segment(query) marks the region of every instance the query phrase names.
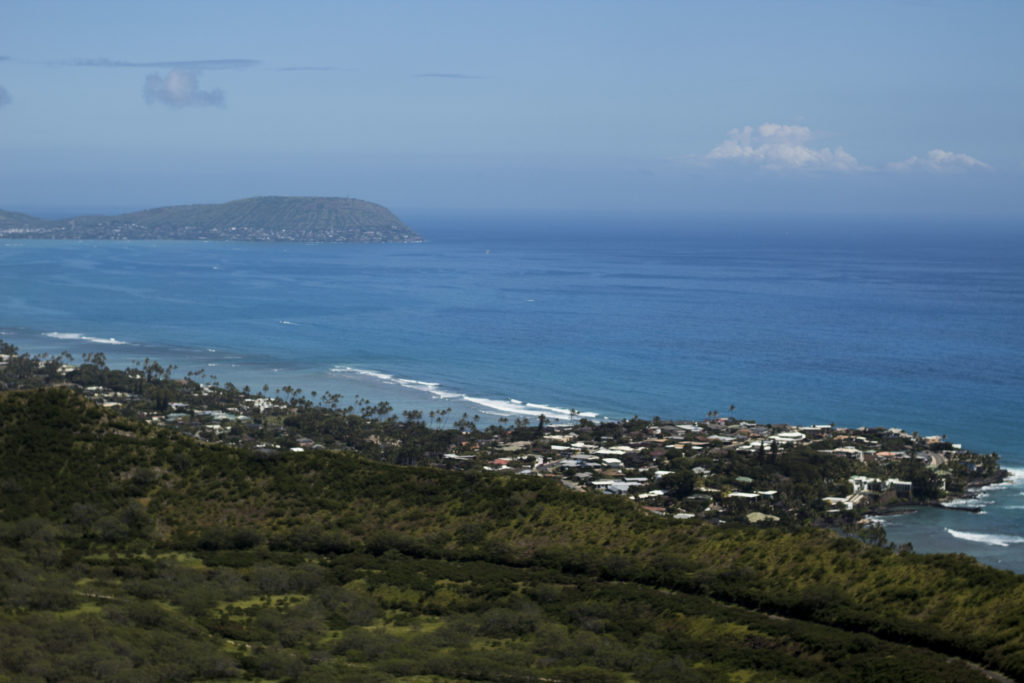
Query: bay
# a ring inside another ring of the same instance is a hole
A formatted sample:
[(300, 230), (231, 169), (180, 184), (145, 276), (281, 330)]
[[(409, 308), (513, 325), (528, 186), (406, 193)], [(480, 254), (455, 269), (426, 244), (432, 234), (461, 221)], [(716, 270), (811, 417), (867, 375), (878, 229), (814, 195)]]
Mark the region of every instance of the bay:
[[(451, 411), (448, 421), (464, 413), (490, 423), (501, 418), (571, 417), (570, 410), (599, 419), (633, 416), (694, 419), (713, 411), (766, 422), (893, 426), (925, 434), (943, 434), (973, 450), (999, 452), (1006, 466), (1024, 467), (1019, 426), (1024, 379), (1024, 247), (1010, 232), (934, 231), (927, 226), (840, 226), (719, 225), (694, 219), (550, 216), (434, 216), (408, 221), (429, 240), (414, 245), (278, 244), (166, 242), (0, 242), (0, 337), (30, 352), (105, 353), (113, 366), (148, 357), (256, 389), (287, 385), (392, 403), (396, 410)], [(984, 515), (928, 509), (887, 521), (891, 540), (914, 542), (918, 549), (971, 553), (992, 564), (1024, 572), (1021, 482), (1002, 488)]]

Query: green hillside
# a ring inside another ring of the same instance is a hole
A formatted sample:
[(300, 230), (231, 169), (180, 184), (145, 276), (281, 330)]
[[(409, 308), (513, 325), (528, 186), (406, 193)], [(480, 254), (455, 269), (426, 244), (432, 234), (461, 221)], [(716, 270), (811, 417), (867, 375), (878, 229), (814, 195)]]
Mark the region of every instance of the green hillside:
[(12, 232), (9, 236), (15, 237), (18, 231), (30, 230), (37, 227), (45, 221), (25, 214), (0, 210), (0, 235), (4, 235), (8, 232)]
[(54, 221), (44, 221), (20, 214), (0, 213), (0, 237), (28, 237), (54, 239), (187, 239), (267, 241), (364, 242), (418, 242), (421, 238), (385, 207), (358, 199), (311, 197), (259, 197), (222, 203), (165, 207), (112, 216), (82, 216)]
[(677, 521), (646, 514), (624, 498), (572, 492), (550, 480), (394, 466), (331, 450), (274, 453), (204, 443), (160, 427), (138, 423), (96, 406), (68, 389), (0, 391), (0, 680), (188, 680), (192, 679), (351, 680), (673, 681), (682, 680), (987, 680), (979, 666), (1024, 678), (1024, 579), (980, 565), (968, 557), (899, 554), (817, 529), (760, 528)]

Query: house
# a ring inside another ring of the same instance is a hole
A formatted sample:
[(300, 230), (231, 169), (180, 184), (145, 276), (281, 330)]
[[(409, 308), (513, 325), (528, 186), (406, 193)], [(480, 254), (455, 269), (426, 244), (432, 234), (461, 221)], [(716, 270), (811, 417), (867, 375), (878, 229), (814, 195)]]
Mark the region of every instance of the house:
[(895, 479), (886, 479), (885, 484), (886, 488), (890, 490), (895, 490), (898, 495), (904, 496), (904, 495), (908, 496), (912, 494), (912, 482)]
[(891, 479), (881, 480), (876, 478), (863, 476), (856, 476), (848, 478), (854, 490), (854, 494), (867, 493), (878, 493), (891, 490), (902, 496), (912, 494), (912, 482), (895, 479)]
[(876, 459), (889, 459), (887, 460), (905, 459), (909, 457), (905, 451), (879, 451), (874, 454)]
[(860, 450), (852, 446), (841, 446), (843, 447), (836, 448), (831, 451), (833, 455), (836, 455), (854, 458), (863, 461), (864, 459), (864, 453)]
[(781, 444), (793, 444), (805, 439), (806, 437), (803, 433), (796, 431), (786, 431), (775, 434), (769, 438)]
[(749, 523), (775, 522), (779, 521), (780, 517), (759, 512), (751, 512), (746, 516)]
[(877, 493), (882, 491), (882, 484), (880, 480), (876, 478), (858, 475), (848, 478), (851, 484), (855, 493), (873, 492)]

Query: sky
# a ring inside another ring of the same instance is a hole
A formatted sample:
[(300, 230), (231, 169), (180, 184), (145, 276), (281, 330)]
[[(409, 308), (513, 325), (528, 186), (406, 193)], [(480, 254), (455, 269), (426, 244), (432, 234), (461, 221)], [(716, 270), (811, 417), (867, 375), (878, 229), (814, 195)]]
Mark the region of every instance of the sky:
[(1024, 4), (1013, 0), (681, 1), (580, 1), (288, 2), (209, 0), (191, 2), (5, 0), (0, 6), (0, 208), (52, 214), (136, 209), (265, 195), (349, 196), (379, 202), (398, 212), (650, 212), (668, 214), (946, 217), (1020, 225), (1024, 212)]

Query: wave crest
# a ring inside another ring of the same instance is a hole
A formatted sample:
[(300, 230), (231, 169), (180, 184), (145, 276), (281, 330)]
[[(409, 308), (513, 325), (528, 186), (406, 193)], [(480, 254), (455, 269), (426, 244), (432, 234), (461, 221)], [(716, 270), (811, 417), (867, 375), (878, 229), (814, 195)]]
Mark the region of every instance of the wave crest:
[(947, 500), (940, 503), (942, 507), (949, 508), (963, 508), (967, 507), (971, 508), (989, 506), (993, 501), (983, 494), (976, 497), (959, 498)]
[(102, 338), (89, 336), (78, 333), (54, 332), (42, 333), (47, 337), (62, 340), (67, 340), (84, 341), (101, 344), (118, 345), (127, 345), (130, 343), (114, 338)]
[(990, 534), (967, 532), (960, 531), (953, 529), (945, 528), (945, 531), (954, 537), (963, 540), (1001, 547), (1007, 547), (1012, 544), (1024, 543), (1024, 537), (998, 534)]
[(483, 408), (483, 413), (500, 417), (528, 417), (535, 418), (542, 415), (553, 421), (570, 421), (581, 418), (595, 419), (599, 415), (594, 412), (578, 412), (570, 409), (542, 404), (525, 402), (515, 399), (495, 399), (471, 396), (442, 389), (439, 383), (397, 377), (387, 373), (339, 365), (332, 367), (331, 372), (349, 374), (373, 378), (382, 382), (429, 393), (434, 398), (445, 400), (460, 400), (475, 404)]

